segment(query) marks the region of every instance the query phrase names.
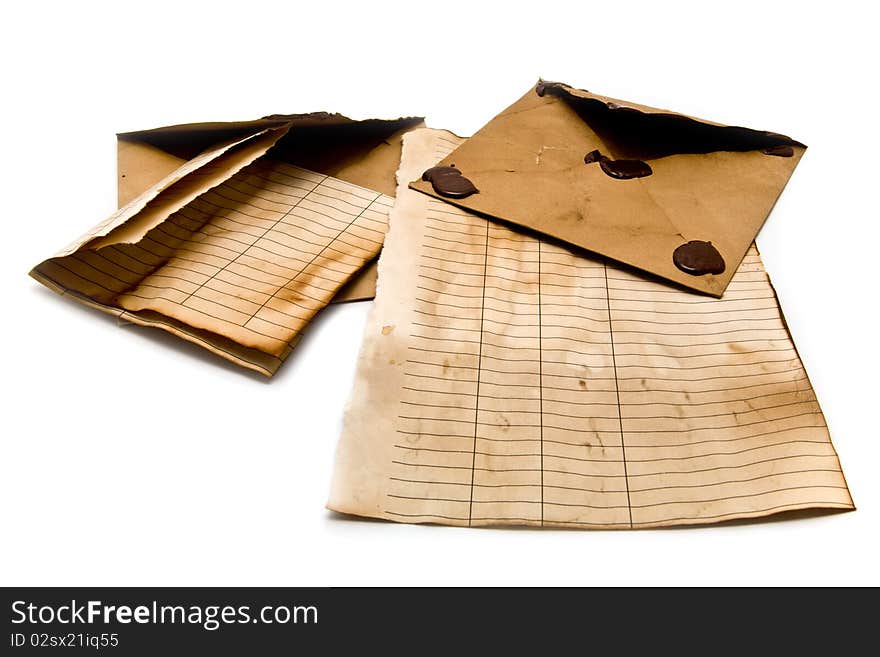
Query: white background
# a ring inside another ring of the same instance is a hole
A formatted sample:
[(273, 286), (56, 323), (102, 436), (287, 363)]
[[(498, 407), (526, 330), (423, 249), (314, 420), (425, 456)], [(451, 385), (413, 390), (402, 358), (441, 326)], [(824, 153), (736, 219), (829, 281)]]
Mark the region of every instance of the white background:
[[(878, 584), (880, 513), (878, 403), (878, 232), (877, 23), (866, 3), (714, 3), (548, 2), (263, 3), (254, 1), (195, 3), (6, 2), (0, 12), (2, 240), (2, 450), (0, 454), (0, 585), (773, 584)], [(361, 118), (427, 114), (431, 125), (470, 135), (541, 77), (718, 121), (791, 134), (810, 146), (758, 240), (829, 425), (859, 511), (817, 518), (700, 528), (616, 533), (423, 527), (342, 518), (324, 510), (337, 438), (369, 302), (326, 310), (273, 381), (263, 380), (159, 331), (115, 325), (115, 320), (57, 297), (26, 276), (28, 269), (115, 210), (115, 132), (193, 121), (249, 119), (267, 114), (330, 110)]]

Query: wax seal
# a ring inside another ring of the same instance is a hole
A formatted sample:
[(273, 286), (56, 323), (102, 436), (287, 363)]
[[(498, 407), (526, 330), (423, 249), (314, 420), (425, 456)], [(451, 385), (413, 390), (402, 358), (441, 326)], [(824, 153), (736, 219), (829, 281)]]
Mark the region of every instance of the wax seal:
[(586, 154), (583, 161), (587, 164), (591, 164), (596, 162), (600, 162), (603, 157), (604, 157), (598, 149), (596, 149)]
[(563, 83), (550, 81), (540, 80), (535, 87), (535, 91), (538, 96), (543, 97), (548, 91), (553, 95), (559, 95), (563, 93), (562, 86), (567, 86)]
[(780, 157), (793, 157), (794, 151), (792, 147), (788, 145), (776, 145), (762, 150), (762, 153), (769, 155)]
[(422, 180), (431, 182), (435, 192), (442, 196), (452, 198), (464, 198), (478, 192), (478, 190), (473, 183), (469, 179), (462, 175), (461, 171), (453, 164), (449, 166), (437, 166), (427, 169), (422, 175)]
[(604, 155), (597, 149), (590, 152), (585, 155), (584, 160), (585, 164), (600, 163), (601, 170), (609, 176), (618, 179), (629, 179), (645, 177), (651, 175), (653, 171), (649, 164), (641, 160), (627, 159), (614, 160)]
[(686, 273), (697, 276), (708, 274), (722, 274), (725, 270), (725, 262), (718, 250), (708, 241), (693, 240), (677, 247), (673, 254), (673, 261), (677, 268)]

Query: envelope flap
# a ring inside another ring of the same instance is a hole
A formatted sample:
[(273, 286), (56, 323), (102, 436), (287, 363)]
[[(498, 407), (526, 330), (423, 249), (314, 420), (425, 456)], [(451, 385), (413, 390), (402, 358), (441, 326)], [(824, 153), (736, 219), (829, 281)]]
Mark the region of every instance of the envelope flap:
[(301, 114), (274, 114), (254, 120), (226, 122), (213, 122), (182, 124), (116, 134), (119, 140), (134, 140), (146, 143), (180, 158), (189, 159), (217, 143), (238, 138), (264, 130), (284, 126), (289, 128), (289, 136), (301, 131), (305, 134), (290, 140), (310, 144), (319, 137), (340, 142), (347, 138), (360, 143), (361, 148), (369, 150), (374, 147), (381, 138), (390, 135), (407, 126), (415, 126), (423, 122), (423, 117), (403, 117), (392, 120), (377, 119), (355, 120), (340, 114), (321, 111)]
[[(444, 198), (429, 181), (414, 181), (412, 187), (467, 209), (529, 228), (620, 261), (694, 290), (720, 297), (806, 147), (784, 135), (716, 124), (582, 91), (556, 83), (541, 82), (442, 161), (443, 166), (454, 164), (480, 191), (464, 198)], [(724, 260), (724, 272), (693, 275), (677, 267), (672, 258), (677, 248), (692, 241), (710, 242)], [(629, 178), (612, 176), (615, 166), (628, 166), (640, 174)], [(786, 158), (767, 154), (775, 150)]]
[(208, 148), (220, 142), (232, 140), (270, 128), (294, 125), (311, 125), (319, 123), (334, 124), (352, 121), (342, 115), (323, 112), (315, 112), (304, 114), (292, 114), (288, 115), (276, 114), (253, 120), (222, 122), (205, 122), (173, 125), (143, 130), (125, 132), (116, 134), (118, 139), (144, 142), (180, 158), (189, 159)]

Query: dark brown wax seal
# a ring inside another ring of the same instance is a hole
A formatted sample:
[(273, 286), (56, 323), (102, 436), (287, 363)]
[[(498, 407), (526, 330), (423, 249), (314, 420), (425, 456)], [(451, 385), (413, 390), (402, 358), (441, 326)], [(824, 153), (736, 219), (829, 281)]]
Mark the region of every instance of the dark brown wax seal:
[(426, 181), (430, 181), (435, 192), (442, 196), (452, 198), (464, 198), (478, 192), (478, 190), (472, 182), (460, 173), (462, 172), (453, 165), (449, 166), (437, 166), (427, 169), (422, 175), (422, 180)]
[(763, 154), (781, 157), (792, 157), (794, 153), (793, 148), (789, 145), (777, 145), (762, 150)]
[(645, 177), (653, 173), (652, 168), (646, 162), (639, 160), (615, 160), (605, 159), (600, 162), (601, 169), (611, 177), (619, 179), (629, 179)]
[(543, 80), (539, 80), (535, 88), (535, 92), (539, 97), (543, 97), (548, 91), (553, 95), (559, 95), (564, 91), (560, 88), (567, 85), (563, 83)]
[(556, 83), (544, 81), (545, 80), (540, 80), (537, 84), (535, 88), (535, 92), (539, 97), (543, 97), (546, 93), (547, 89)]
[(590, 152), (586, 154), (583, 161), (587, 164), (591, 164), (596, 162), (600, 162), (604, 156), (601, 153), (598, 149)]
[(708, 274), (722, 274), (725, 270), (725, 263), (719, 251), (709, 242), (705, 241), (693, 240), (676, 248), (673, 254), (673, 261), (677, 268), (686, 273), (697, 276)]
[(599, 161), (602, 171), (609, 176), (618, 179), (629, 179), (645, 177), (651, 175), (653, 171), (649, 164), (641, 160), (626, 159), (614, 160), (604, 155), (598, 150), (594, 150), (586, 154), (583, 161), (588, 165)]

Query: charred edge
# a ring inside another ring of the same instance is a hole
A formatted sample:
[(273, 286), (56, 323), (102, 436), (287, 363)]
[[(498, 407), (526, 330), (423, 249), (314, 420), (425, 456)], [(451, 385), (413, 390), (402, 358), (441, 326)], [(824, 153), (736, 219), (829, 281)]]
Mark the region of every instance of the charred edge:
[[(420, 117), (403, 117), (395, 119), (380, 119), (354, 120), (339, 114), (331, 114), (327, 112), (314, 112), (305, 114), (271, 115), (260, 120), (238, 123), (216, 123), (190, 125), (186, 124), (118, 135), (123, 139), (131, 139), (149, 144), (183, 159), (190, 159), (211, 146), (224, 141), (246, 137), (261, 129), (288, 126), (292, 128), (279, 142), (276, 152), (280, 149), (290, 150), (291, 146), (299, 147), (305, 146), (312, 160), (333, 160), (335, 150), (351, 151), (377, 145), (384, 139), (403, 128), (420, 124), (424, 119)], [(323, 148), (323, 154), (319, 159), (316, 154)]]
[(352, 120), (343, 115), (336, 113), (331, 113), (324, 111), (295, 114), (273, 114), (262, 117), (262, 120), (295, 121), (302, 120), (315, 120), (322, 121), (332, 119)]
[(540, 80), (535, 89), (539, 96), (552, 95), (563, 99), (598, 135), (617, 159), (649, 160), (676, 154), (695, 154), (722, 151), (744, 152), (758, 150), (770, 155), (790, 157), (794, 147), (805, 147), (805, 145), (785, 135), (737, 126), (716, 126), (678, 114), (662, 112), (649, 113), (612, 102), (605, 102), (596, 98), (584, 98), (575, 94), (573, 88), (561, 83)]

